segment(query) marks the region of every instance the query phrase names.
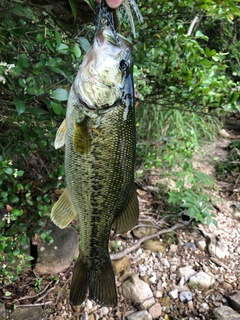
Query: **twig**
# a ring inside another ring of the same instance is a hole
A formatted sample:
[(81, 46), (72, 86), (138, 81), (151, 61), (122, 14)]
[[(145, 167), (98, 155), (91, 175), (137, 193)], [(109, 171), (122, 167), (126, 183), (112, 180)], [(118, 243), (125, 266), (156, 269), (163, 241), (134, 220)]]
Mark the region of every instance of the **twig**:
[(196, 23), (199, 21), (199, 17), (196, 15), (193, 20), (192, 20), (187, 32), (187, 35), (191, 36), (193, 30)]
[(230, 268), (224, 264), (224, 263), (217, 259), (213, 257), (210, 257), (210, 260), (215, 263), (215, 264), (224, 268), (227, 270)]
[[(32, 299), (38, 297), (44, 293), (45, 293), (48, 288), (52, 283), (52, 280), (44, 289), (44, 290), (37, 294), (33, 296), (28, 296), (28, 295), (15, 300), (12, 302), (8, 304), (13, 304), (19, 301), (28, 299)], [(51, 287), (50, 290), (47, 291), (47, 293), (51, 291), (52, 289)], [(58, 282), (57, 280), (56, 284)], [(53, 289), (55, 287), (54, 285)]]
[(62, 291), (69, 281), (71, 277), (69, 277), (66, 281), (63, 286), (60, 290), (57, 297), (55, 304), (55, 306), (58, 302), (60, 298), (61, 293)]
[(59, 282), (59, 280), (57, 280), (53, 287), (52, 287), (46, 291), (43, 295), (44, 296), (39, 297), (36, 301), (36, 303), (40, 301), (46, 297), (51, 291), (55, 289), (56, 286)]
[[(157, 236), (164, 234), (169, 233), (175, 230), (183, 227), (185, 225), (182, 223), (176, 223), (175, 225), (170, 228), (158, 231), (157, 233), (150, 235), (144, 237), (138, 240), (138, 242), (129, 247), (122, 251), (118, 253), (112, 254), (110, 256), (112, 261), (113, 260), (118, 260), (126, 256), (126, 255), (139, 248), (140, 246), (144, 241), (152, 239), (156, 237)], [(186, 225), (188, 224), (187, 222)]]
[(16, 306), (17, 308), (22, 307), (29, 307), (42, 306), (52, 304), (53, 301), (48, 301), (46, 302), (33, 304), (19, 305)]

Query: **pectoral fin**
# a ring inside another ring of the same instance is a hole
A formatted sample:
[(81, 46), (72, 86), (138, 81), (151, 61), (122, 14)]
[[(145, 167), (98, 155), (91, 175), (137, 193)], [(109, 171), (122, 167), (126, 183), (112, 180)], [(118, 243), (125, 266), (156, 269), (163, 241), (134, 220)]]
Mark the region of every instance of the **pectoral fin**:
[(75, 124), (73, 140), (74, 146), (75, 151), (82, 155), (83, 154), (88, 154), (90, 150), (91, 143), (90, 130), (88, 126), (88, 121), (86, 116), (84, 119), (84, 120), (79, 123), (77, 121)]
[(138, 219), (139, 215), (139, 207), (136, 190), (135, 191), (135, 187), (130, 197), (126, 206), (123, 211), (116, 219), (114, 223), (113, 228), (116, 232), (117, 233), (123, 233), (131, 229), (136, 223)]
[(66, 188), (63, 193), (53, 207), (51, 213), (51, 219), (58, 227), (62, 229), (66, 227), (73, 219), (77, 217), (77, 213), (74, 208), (71, 200), (69, 194), (68, 189)]
[(65, 145), (66, 131), (67, 127), (66, 124), (66, 120), (64, 120), (60, 126), (57, 131), (55, 140), (54, 145), (55, 149), (58, 149), (64, 146)]

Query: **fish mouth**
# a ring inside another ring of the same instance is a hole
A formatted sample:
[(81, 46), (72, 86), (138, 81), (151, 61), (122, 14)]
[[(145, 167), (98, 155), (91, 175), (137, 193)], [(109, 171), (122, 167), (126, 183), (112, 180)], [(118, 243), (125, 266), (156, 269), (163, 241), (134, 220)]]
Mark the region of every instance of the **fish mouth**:
[(132, 47), (132, 44), (130, 40), (119, 34), (118, 33), (119, 42), (115, 37), (115, 36), (110, 28), (103, 28), (99, 30), (95, 37), (95, 39), (98, 43), (99, 46), (102, 46), (104, 43), (106, 41), (117, 47), (121, 48), (121, 47), (130, 49), (131, 51)]

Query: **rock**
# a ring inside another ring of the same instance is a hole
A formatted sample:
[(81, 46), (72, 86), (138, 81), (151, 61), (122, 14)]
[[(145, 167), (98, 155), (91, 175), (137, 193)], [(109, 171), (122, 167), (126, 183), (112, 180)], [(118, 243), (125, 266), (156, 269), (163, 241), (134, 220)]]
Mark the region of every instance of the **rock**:
[(157, 240), (147, 240), (143, 242), (144, 249), (149, 250), (152, 252), (159, 252), (164, 253), (166, 251), (166, 247), (165, 246), (161, 241)]
[(132, 315), (127, 316), (127, 319), (130, 320), (152, 320), (152, 316), (145, 310), (141, 310), (143, 311), (139, 311), (131, 314)]
[(148, 309), (148, 311), (151, 315), (153, 319), (159, 318), (160, 317), (162, 312), (161, 305), (158, 303), (156, 303)]
[(159, 290), (155, 290), (157, 291), (154, 291), (154, 297), (157, 298), (161, 298), (163, 295), (163, 291)]
[(142, 264), (141, 263), (138, 267), (139, 273), (141, 277), (144, 277), (145, 276), (148, 269), (147, 266), (146, 266)]
[(124, 297), (130, 300), (134, 300), (136, 302), (141, 303), (143, 304), (145, 308), (149, 307), (153, 304), (154, 304), (155, 300), (153, 297), (153, 293), (148, 284), (139, 278), (137, 274), (135, 274), (132, 276), (122, 284), (122, 293)]
[(123, 257), (121, 260), (118, 260), (112, 261), (112, 263), (115, 275), (119, 275), (121, 273), (126, 270), (126, 268), (130, 265), (131, 261), (131, 258), (128, 256)]
[(184, 291), (180, 293), (179, 297), (181, 301), (185, 303), (192, 300), (193, 297), (191, 291)]
[(184, 243), (185, 246), (190, 249), (194, 251), (197, 249), (195, 244), (192, 242), (188, 242)]
[(48, 230), (52, 230), (51, 235), (54, 241), (52, 244), (42, 243), (38, 246), (38, 256), (37, 263), (35, 267), (35, 271), (39, 274), (45, 274), (47, 273), (52, 274), (56, 274), (63, 271), (69, 267), (74, 259), (78, 255), (79, 241), (79, 236), (74, 228), (70, 227), (63, 229), (58, 228), (57, 226), (50, 222), (47, 227)]
[(213, 310), (214, 315), (216, 316), (218, 320), (240, 320), (240, 314), (235, 311), (231, 308), (227, 306), (222, 306)]
[(232, 285), (229, 283), (225, 281), (222, 283), (222, 285), (223, 289), (227, 291), (232, 291), (233, 289)]
[(169, 297), (175, 300), (176, 299), (178, 298), (178, 289), (174, 289), (169, 292), (168, 293)]
[(202, 271), (201, 271), (190, 277), (189, 282), (190, 285), (200, 287), (198, 288), (206, 289), (213, 285), (215, 283), (215, 279), (211, 277), (211, 276), (206, 273)]
[(5, 305), (2, 303), (0, 303), (0, 320), (5, 320), (6, 318), (6, 314)]
[(199, 312), (200, 312), (203, 313), (201, 312), (205, 313), (209, 311), (209, 305), (205, 302), (204, 302), (200, 304), (199, 308)]
[(205, 251), (206, 249), (207, 244), (206, 243), (206, 239), (203, 237), (199, 237), (201, 238), (195, 239), (195, 243), (198, 249), (202, 250), (200, 251)]
[(93, 308), (93, 304), (91, 300), (87, 300), (85, 303), (85, 307), (87, 312), (89, 313), (89, 311)]
[(218, 236), (216, 237), (209, 237), (208, 240), (208, 250), (211, 255), (215, 256), (220, 259), (226, 258), (225, 257), (228, 253), (228, 247), (224, 241)]
[(98, 309), (97, 313), (98, 311), (98, 313), (103, 315), (104, 316), (108, 314), (109, 312), (109, 311), (108, 307), (100, 307), (102, 308)]
[(193, 266), (187, 266), (185, 267), (179, 268), (177, 272), (177, 273), (180, 279), (181, 278), (183, 277), (186, 281), (188, 281), (190, 277), (196, 274), (196, 271), (191, 267)]
[(174, 244), (171, 244), (170, 246), (170, 250), (169, 251), (173, 253), (176, 253), (178, 250), (178, 245)]
[(10, 319), (13, 320), (45, 320), (47, 319), (44, 313), (42, 308), (40, 306), (38, 307), (32, 307), (18, 308), (11, 314)]
[(240, 291), (235, 291), (231, 293), (226, 296), (232, 308), (237, 311), (240, 311)]
[(151, 227), (139, 227), (137, 228), (132, 230), (133, 233), (135, 237), (140, 238), (144, 237), (145, 236), (155, 234), (158, 230), (157, 228)]

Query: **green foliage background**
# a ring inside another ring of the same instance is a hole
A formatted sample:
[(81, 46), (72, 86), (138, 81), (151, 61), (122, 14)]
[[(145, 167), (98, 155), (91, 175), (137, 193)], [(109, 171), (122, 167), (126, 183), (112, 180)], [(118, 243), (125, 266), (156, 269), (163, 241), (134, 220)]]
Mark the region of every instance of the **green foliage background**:
[[(134, 53), (134, 76), (136, 95), (137, 135), (137, 174), (139, 178), (145, 169), (155, 167), (161, 168), (163, 174), (176, 181), (176, 189), (169, 192), (169, 202), (177, 213), (187, 208), (190, 216), (201, 222), (215, 222), (211, 209), (209, 196), (204, 193), (204, 186), (213, 182), (205, 175), (194, 170), (191, 163), (193, 155), (202, 140), (211, 139), (220, 127), (222, 117), (239, 111), (239, 40), (239, 9), (236, 1), (227, 0), (223, 1), (179, 1), (143, 0), (138, 3), (144, 19), (143, 26), (136, 22), (136, 37), (133, 41)], [(85, 53), (89, 48), (94, 32), (93, 24), (84, 24), (77, 22), (76, 1), (71, 0), (73, 15), (72, 24), (65, 25), (41, 8), (31, 6), (22, 0), (2, 0), (0, 6), (0, 162), (0, 253), (0, 282), (8, 282), (16, 278), (22, 271), (22, 265), (31, 260), (29, 253), (29, 238), (38, 237), (46, 241), (51, 241), (50, 233), (42, 230), (49, 218), (52, 203), (57, 199), (56, 190), (64, 188), (63, 151), (56, 151), (53, 146), (56, 130), (65, 116), (68, 91)], [(124, 35), (129, 36), (129, 25), (124, 18), (120, 30)], [(190, 34), (189, 28), (196, 15), (198, 20)]]

